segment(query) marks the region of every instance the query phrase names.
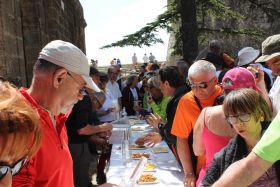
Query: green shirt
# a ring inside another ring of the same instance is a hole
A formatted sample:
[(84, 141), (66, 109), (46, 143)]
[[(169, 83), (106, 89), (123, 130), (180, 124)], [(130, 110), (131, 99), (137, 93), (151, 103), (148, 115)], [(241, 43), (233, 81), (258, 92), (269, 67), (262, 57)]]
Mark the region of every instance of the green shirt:
[(145, 91), (143, 98), (143, 107), (144, 109), (148, 109), (147, 96), (148, 98), (148, 92)]
[(253, 149), (253, 152), (263, 159), (272, 163), (276, 162), (276, 161), (280, 160), (280, 113), (278, 113), (278, 114), (272, 122), (264, 134), (261, 139)]
[(153, 113), (158, 114), (162, 119), (165, 124), (166, 120), (166, 115), (167, 117), (166, 110), (167, 106), (171, 98), (166, 96), (164, 96), (162, 100), (159, 104), (157, 104), (154, 102), (153, 101), (150, 105), (152, 109)]

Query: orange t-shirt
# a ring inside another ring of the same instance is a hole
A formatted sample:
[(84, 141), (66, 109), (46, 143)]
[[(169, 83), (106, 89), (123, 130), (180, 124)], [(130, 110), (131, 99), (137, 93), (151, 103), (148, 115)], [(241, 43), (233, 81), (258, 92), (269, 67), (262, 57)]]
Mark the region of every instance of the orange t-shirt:
[[(181, 98), (178, 104), (172, 127), (171, 133), (179, 138), (188, 139), (189, 136), (193, 129), (197, 119), (198, 118), (201, 111), (198, 106), (194, 99), (194, 95), (192, 91), (190, 91)], [(217, 87), (215, 92), (210, 96), (206, 99), (199, 99), (200, 104), (203, 108), (209, 106), (213, 106), (217, 97), (222, 94), (222, 88), (219, 86), (215, 86)], [(197, 159), (196, 173), (199, 173), (200, 169), (205, 165), (205, 157), (203, 156), (198, 156)]]

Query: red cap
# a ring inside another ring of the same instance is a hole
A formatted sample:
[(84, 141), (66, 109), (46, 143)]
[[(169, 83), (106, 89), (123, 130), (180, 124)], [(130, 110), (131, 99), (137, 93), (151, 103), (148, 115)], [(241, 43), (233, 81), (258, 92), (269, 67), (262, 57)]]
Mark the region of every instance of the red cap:
[(257, 87), (256, 82), (254, 76), (250, 71), (245, 68), (239, 67), (237, 67), (227, 71), (222, 80), (222, 86), (224, 90), (231, 90), (239, 88), (251, 88), (259, 92), (260, 92), (260, 89)]

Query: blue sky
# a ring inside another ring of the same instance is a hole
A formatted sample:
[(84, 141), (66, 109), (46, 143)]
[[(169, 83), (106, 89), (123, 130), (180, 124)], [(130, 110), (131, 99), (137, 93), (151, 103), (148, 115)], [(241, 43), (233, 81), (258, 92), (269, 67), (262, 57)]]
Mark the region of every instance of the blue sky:
[(142, 61), (143, 55), (147, 52), (147, 56), (151, 52), (155, 55), (156, 59), (161, 61), (166, 59), (166, 55), (169, 36), (164, 29), (159, 32), (159, 36), (165, 41), (165, 44), (158, 44), (151, 47), (135, 48), (137, 47), (112, 48), (103, 50), (99, 49), (101, 46), (120, 40), (124, 36), (133, 33), (143, 27), (146, 23), (154, 21), (157, 15), (158, 15), (164, 11), (166, 6), (167, 0), (80, 0), (84, 10), (84, 16), (87, 23), (87, 26), (85, 30), (86, 46), (86, 52), (88, 57), (92, 59), (98, 59), (100, 65), (108, 65), (113, 58), (119, 58), (122, 63), (132, 63), (131, 60), (133, 53), (137, 53), (138, 61)]

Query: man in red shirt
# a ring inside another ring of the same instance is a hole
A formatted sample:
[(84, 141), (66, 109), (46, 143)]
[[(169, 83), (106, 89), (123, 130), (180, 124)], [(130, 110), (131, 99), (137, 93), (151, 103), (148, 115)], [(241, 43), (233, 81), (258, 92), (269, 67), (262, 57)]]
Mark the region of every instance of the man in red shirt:
[(32, 83), (29, 89), (21, 88), (20, 91), (27, 101), (37, 110), (40, 117), (43, 132), (42, 143), (39, 150), (35, 156), (31, 158), (27, 164), (17, 176), (13, 177), (13, 186), (36, 187), (73, 187), (73, 167), (71, 155), (68, 148), (68, 140), (65, 126), (65, 122), (68, 116), (67, 114), (72, 108), (75, 103), (83, 98), (84, 89), (87, 87), (95, 91), (100, 91), (92, 80), (89, 75), (89, 68), (88, 61), (84, 53), (73, 44), (59, 40), (55, 40), (47, 44), (40, 53), (37, 61), (34, 66)]

